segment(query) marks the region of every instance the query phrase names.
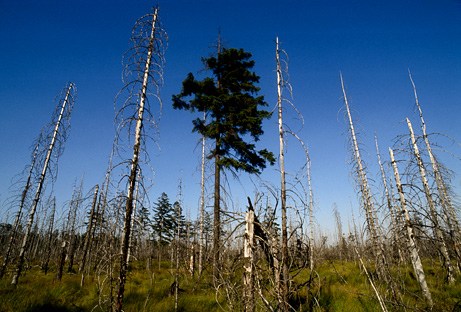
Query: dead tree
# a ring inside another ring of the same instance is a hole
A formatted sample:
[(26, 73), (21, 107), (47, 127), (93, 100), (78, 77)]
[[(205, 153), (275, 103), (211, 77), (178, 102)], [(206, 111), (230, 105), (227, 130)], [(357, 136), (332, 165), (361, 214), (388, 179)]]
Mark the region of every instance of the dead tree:
[[(202, 134), (201, 143), (201, 180), (200, 187), (201, 185), (200, 202), (200, 222), (199, 229), (200, 233), (199, 242), (199, 254), (198, 265), (199, 277), (201, 277), (203, 269), (204, 245), (204, 228), (205, 206), (205, 162), (206, 154), (205, 156), (206, 141), (206, 137)], [(204, 123), (206, 120), (206, 112), (204, 112)]]
[(414, 237), (414, 231), (413, 226), (411, 222), (409, 213), (407, 207), (406, 200), (404, 194), (403, 189), (393, 151), (390, 147), (389, 152), (394, 173), (396, 184), (397, 190), (399, 194), (399, 198), (401, 207), (405, 221), (405, 227), (407, 235), (407, 247), (410, 253), (410, 256), (414, 272), (419, 284), (423, 294), (429, 306), (432, 308), (433, 303), (430, 291), (427, 285), (426, 279), (424, 271), (418, 251), (416, 245)]
[(249, 312), (255, 312), (254, 282), (254, 274), (253, 270), (254, 266), (254, 258), (255, 236), (255, 213), (250, 201), (249, 202), (249, 206), (246, 215), (245, 219), (246, 223), (244, 239), (244, 272), (243, 276), (244, 290), (243, 297), (244, 295), (244, 311)]
[(78, 239), (76, 234), (77, 222), (77, 216), (80, 209), (83, 203), (83, 179), (82, 179), (79, 186), (75, 188), (69, 206), (66, 235), (68, 244), (67, 258), (68, 262), (67, 273), (74, 273), (74, 268), (73, 270), (76, 248), (78, 243)]
[[(140, 159), (147, 134), (143, 128), (150, 122), (155, 123), (148, 99), (149, 92), (155, 92), (159, 101), (158, 89), (163, 80), (164, 48), (164, 43), (166, 36), (160, 25), (158, 15), (158, 8), (154, 8), (153, 13), (146, 15), (138, 20), (133, 29), (132, 41), (135, 47), (129, 51), (124, 75), (125, 86), (116, 98), (120, 100), (126, 91), (128, 95), (124, 100), (122, 107), (116, 117), (120, 120), (119, 134), (123, 128), (128, 128), (129, 140), (133, 145), (131, 158), (128, 162), (129, 168), (126, 197), (125, 214), (120, 253), (120, 265), (118, 290), (115, 310), (121, 312), (123, 307), (123, 301), (128, 264), (129, 244), (131, 232), (131, 223), (134, 204), (137, 179), (140, 168)], [(154, 90), (149, 90), (152, 86)]]
[(24, 188), (22, 192), (18, 210), (15, 219), (11, 233), (8, 241), (8, 245), (4, 256), (2, 266), (0, 269), (0, 280), (6, 272), (7, 267), (9, 263), (10, 258), (16, 238), (19, 227), (23, 213), (23, 210), (26, 203), (26, 199), (30, 189), (32, 185), (33, 174), (36, 168), (37, 156), (39, 146), (42, 142), (42, 134), (40, 134), (34, 149), (30, 166), (26, 182)]
[(453, 246), (457, 259), (459, 268), (461, 268), (461, 236), (459, 221), (450, 195), (448, 191), (448, 187), (442, 173), (438, 162), (433, 152), (428, 136), (421, 106), (419, 102), (416, 86), (412, 78), (411, 73), (408, 74), (414, 91), (415, 103), (419, 113), (421, 129), (429, 158), (431, 163), (432, 169), (440, 199), (442, 209), (445, 215), (450, 235), (453, 242)]
[(446, 242), (439, 220), (438, 214), (434, 200), (432, 197), (427, 176), (425, 167), (420, 154), (415, 135), (410, 121), (408, 118), (406, 119), (410, 135), (411, 143), (413, 150), (413, 154), (417, 162), (418, 167), (420, 175), (421, 181), (429, 210), (429, 214), (433, 227), (433, 231), (435, 235), (437, 249), (441, 256), (443, 261), (443, 265), (446, 271), (447, 276), (447, 280), (450, 284), (454, 282), (454, 273), (453, 268), (447, 248)]
[(395, 245), (399, 256), (399, 259), (402, 260), (402, 253), (400, 244), (401, 244), (398, 231), (400, 227), (400, 220), (397, 216), (395, 211), (393, 202), (393, 198), (389, 189), (387, 179), (386, 173), (384, 169), (381, 159), (377, 136), (375, 134), (375, 144), (377, 156), (378, 164), (380, 169), (386, 203), (390, 216), (390, 233), (392, 245)]
[(94, 194), (88, 222), (88, 225), (85, 237), (81, 262), (79, 267), (79, 271), (82, 275), (81, 282), (81, 287), (83, 287), (84, 281), (84, 274), (85, 266), (87, 262), (87, 257), (91, 247), (92, 241), (94, 222), (95, 224), (95, 210), (97, 205), (97, 201), (99, 189), (99, 185), (96, 185), (94, 189)]
[(50, 163), (57, 160), (62, 153), (67, 136), (67, 131), (70, 125), (70, 117), (75, 97), (75, 86), (73, 83), (69, 83), (65, 90), (65, 95), (60, 100), (56, 111), (57, 113), (53, 118), (54, 129), (51, 135), (49, 145), (47, 149), (41, 173), (39, 177), (34, 198), (30, 210), (25, 232), (17, 262), (16, 270), (12, 280), (12, 285), (17, 285), (20, 276), (22, 272), (23, 266), (33, 224), (35, 213), (40, 201), (43, 187), (49, 170)]
[(277, 83), (277, 101), (278, 121), (279, 143), (279, 162), (281, 181), (281, 194), (280, 199), (281, 197), (282, 239), (282, 246), (281, 261), (282, 273), (281, 284), (277, 286), (281, 297), (280, 300), (282, 311), (287, 312), (289, 309), (288, 298), (289, 288), (288, 249), (287, 211), (287, 197), (286, 184), (285, 161), (285, 144), (283, 118), (283, 109), (282, 105), (283, 101), (283, 97), (282, 93), (285, 86), (283, 76), (280, 57), (280, 53), (278, 37), (276, 39), (276, 61)]
[(56, 209), (56, 200), (53, 196), (51, 215), (49, 221), (49, 226), (47, 236), (47, 240), (44, 254), (45, 258), (43, 261), (41, 268), (44, 272), (46, 276), (47, 273), (49, 268), (50, 255), (51, 251), (51, 247), (53, 239), (53, 235), (54, 221)]
[(353, 157), (357, 176), (357, 182), (360, 188), (361, 199), (366, 218), (367, 228), (372, 244), (373, 255), (375, 258), (377, 270), (381, 278), (388, 280), (389, 278), (387, 271), (387, 261), (385, 257), (384, 249), (381, 235), (380, 235), (377, 221), (376, 212), (372, 195), (368, 182), (363, 160), (362, 160), (357, 138), (348, 101), (342, 75), (340, 75), (341, 84), (343, 95), (343, 99), (345, 104), (348, 121), (353, 153)]

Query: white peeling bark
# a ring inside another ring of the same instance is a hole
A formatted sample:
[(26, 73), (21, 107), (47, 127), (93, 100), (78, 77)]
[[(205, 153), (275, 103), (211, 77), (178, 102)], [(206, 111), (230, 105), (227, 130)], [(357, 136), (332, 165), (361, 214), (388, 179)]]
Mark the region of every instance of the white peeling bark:
[(453, 269), (446, 245), (446, 242), (441, 229), (440, 226), (436, 209), (434, 201), (431, 195), (431, 193), (428, 180), (427, 179), (426, 171), (422, 160), (411, 123), (409, 119), (406, 119), (410, 134), (411, 141), (413, 148), (413, 153), (416, 159), (420, 174), (421, 180), (429, 209), (431, 220), (433, 224), (433, 229), (435, 236), (436, 240), (436, 244), (441, 255), (443, 261), (443, 265), (446, 270), (447, 274), (447, 279), (449, 283), (454, 283), (454, 274)]
[(423, 294), (429, 306), (432, 307), (433, 303), (430, 290), (428, 288), (424, 271), (418, 251), (415, 243), (413, 226), (410, 220), (409, 212), (408, 211), (401, 181), (397, 165), (394, 156), (393, 150), (389, 147), (389, 152), (394, 173), (396, 184), (397, 190), (399, 194), (399, 198), (402, 211), (404, 216), (405, 222), (405, 227), (407, 235), (407, 247), (410, 253), (410, 256), (414, 272), (419, 284)]
[(461, 267), (461, 244), (459, 220), (457, 216), (450, 196), (448, 193), (447, 187), (440, 170), (439, 165), (433, 153), (431, 145), (427, 134), (426, 125), (423, 115), (422, 109), (419, 101), (415, 84), (410, 73), (409, 76), (414, 91), (415, 103), (418, 109), (423, 137), (430, 160), (436, 183), (438, 192), (441, 200), (441, 204), (444, 214), (446, 215), (447, 223), (454, 245), (453, 245), (458, 261), (458, 267)]
[(147, 97), (147, 89), (154, 46), (158, 9), (156, 8), (154, 12), (151, 27), (151, 32), (149, 38), (149, 44), (144, 69), (142, 85), (140, 92), (140, 96), (137, 111), (135, 134), (133, 150), (133, 155), (131, 161), (131, 166), (128, 185), (125, 214), (124, 227), (122, 237), (122, 243), (120, 253), (120, 262), (119, 285), (116, 302), (116, 312), (122, 312), (123, 301), (126, 279), (126, 275), (128, 268), (128, 255), (129, 243), (131, 232), (131, 221), (133, 209), (134, 194), (138, 171), (139, 157), (141, 145), (144, 111)]
[(26, 231), (22, 242), (17, 264), (16, 270), (12, 280), (12, 285), (17, 285), (20, 276), (22, 272), (24, 262), (25, 254), (26, 253), (29, 241), (29, 237), (32, 229), (35, 213), (41, 197), (42, 190), (45, 180), (51, 158), (56, 142), (61, 123), (67, 106), (69, 102), (70, 98), (74, 85), (70, 83), (67, 90), (64, 100), (62, 103), (61, 109), (53, 131), (52, 138), (48, 148), (42, 170), (39, 179), (33, 202), (29, 213), (29, 217), (28, 222), (26, 226)]
[(246, 224), (244, 240), (244, 274), (243, 278), (244, 286), (244, 299), (245, 307), (244, 311), (249, 312), (255, 312), (254, 291), (254, 275), (253, 271), (254, 261), (254, 254), (253, 256), (254, 248), (254, 224), (255, 218), (254, 211), (250, 208), (246, 214)]
[(282, 300), (281, 304), (282, 311), (288, 311), (288, 281), (289, 277), (288, 268), (288, 243), (287, 220), (286, 190), (285, 164), (284, 157), (284, 137), (283, 120), (282, 97), (283, 80), (280, 59), (280, 54), (278, 36), (276, 39), (276, 62), (277, 66), (276, 70), (277, 74), (277, 95), (278, 117), (279, 143), (279, 161), (281, 180), (281, 209), (282, 225), (281, 223), (282, 231), (282, 255), (281, 259), (282, 273), (281, 285), (279, 285), (279, 291)]

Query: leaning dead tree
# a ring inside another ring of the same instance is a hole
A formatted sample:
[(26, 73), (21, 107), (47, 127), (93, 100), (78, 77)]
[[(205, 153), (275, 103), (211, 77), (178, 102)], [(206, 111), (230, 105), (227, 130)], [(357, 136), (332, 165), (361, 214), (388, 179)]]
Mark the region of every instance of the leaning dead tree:
[(437, 191), (440, 198), (441, 207), (443, 212), (446, 217), (446, 220), (450, 235), (453, 242), (453, 249), (456, 255), (458, 263), (458, 267), (461, 268), (461, 235), (459, 222), (453, 203), (452, 199), (449, 193), (447, 184), (441, 171), (440, 166), (434, 154), (430, 143), (426, 125), (423, 115), (422, 109), (419, 101), (415, 83), (414, 82), (411, 73), (408, 74), (413, 88), (416, 107), (417, 107), (420, 119), (420, 125), (422, 132), (423, 138), (429, 158), (437, 188)]
[(79, 271), (82, 275), (81, 282), (81, 286), (83, 286), (85, 273), (84, 272), (87, 261), (87, 257), (89, 253), (91, 247), (93, 235), (93, 229), (95, 226), (96, 213), (98, 193), (99, 191), (99, 185), (94, 186), (94, 192), (92, 204), (88, 221), (88, 225), (85, 237), (83, 248), (83, 252), (81, 261), (79, 267)]
[(398, 217), (400, 213), (400, 211), (395, 212), (395, 208), (393, 195), (388, 185), (386, 173), (383, 166), (380, 153), (377, 136), (375, 134), (375, 144), (377, 156), (378, 163), (380, 170), (382, 182), (384, 190), (384, 194), (387, 208), (388, 208), (390, 216), (390, 233), (392, 245), (394, 245), (399, 256), (399, 259), (402, 259), (401, 243), (398, 232), (401, 227), (400, 220)]
[(13, 277), (12, 282), (13, 285), (17, 285), (22, 272), (26, 253), (29, 246), (29, 242), (34, 220), (35, 213), (41, 199), (42, 190), (48, 176), (48, 173), (55, 173), (50, 166), (57, 166), (58, 158), (63, 154), (64, 144), (68, 135), (68, 131), (70, 127), (70, 119), (76, 93), (75, 85), (70, 82), (63, 92), (63, 95), (60, 99), (56, 110), (53, 116), (51, 125), (54, 125), (53, 131), (45, 137), (50, 142), (46, 150), (46, 154), (42, 164), (42, 168), (36, 187), (35, 195), (30, 210), (27, 224), (17, 262), (16, 270)]
[(46, 275), (49, 269), (49, 263), (51, 255), (50, 255), (52, 247), (53, 235), (54, 223), (56, 208), (56, 201), (55, 197), (53, 197), (52, 202), (52, 209), (49, 221), (47, 236), (47, 240), (44, 254), (44, 258), (41, 267), (41, 268)]
[(24, 188), (21, 193), (21, 197), (18, 210), (14, 221), (13, 226), (8, 242), (7, 248), (3, 258), (2, 268), (1, 266), (0, 271), (0, 278), (2, 278), (6, 272), (6, 270), (10, 260), (11, 254), (13, 251), (14, 244), (17, 238), (18, 231), (22, 216), (23, 216), (23, 210), (26, 204), (26, 201), (28, 197), (30, 188), (32, 186), (34, 177), (34, 171), (36, 170), (37, 156), (38, 150), (42, 141), (41, 139), (42, 135), (41, 133), (36, 143), (32, 156), (31, 164), (30, 164), (27, 178), (25, 183)]
[(376, 212), (370, 188), (368, 184), (368, 180), (365, 169), (363, 160), (362, 159), (354, 126), (347, 96), (342, 75), (340, 75), (341, 85), (347, 115), (348, 123), (351, 139), (354, 161), (359, 187), (360, 187), (361, 199), (365, 213), (367, 225), (367, 229), (372, 243), (373, 254), (377, 263), (377, 268), (380, 273), (381, 277), (383, 277), (383, 266), (386, 262), (381, 237), (379, 233), (377, 222)]
[(402, 212), (403, 212), (404, 222), (407, 237), (406, 241), (408, 250), (410, 254), (411, 261), (416, 278), (419, 284), (423, 294), (429, 306), (432, 307), (433, 303), (430, 290), (427, 285), (425, 274), (415, 241), (414, 233), (414, 229), (412, 224), (410, 218), (405, 197), (398, 169), (393, 150), (389, 147), (389, 152), (392, 166), (394, 173), (397, 190), (399, 194), (399, 198)]
[(414, 132), (410, 121), (407, 117), (407, 124), (410, 134), (411, 143), (413, 151), (413, 154), (416, 160), (420, 175), (421, 181), (429, 210), (430, 221), (431, 220), (436, 241), (436, 245), (439, 252), (442, 258), (443, 263), (443, 267), (445, 268), (447, 276), (447, 281), (452, 284), (455, 280), (453, 267), (451, 263), (450, 257), (448, 251), (445, 237), (444, 237), (435, 203), (434, 199), (433, 199), (427, 176), (426, 170), (419, 150)]
[[(129, 244), (130, 240), (134, 203), (136, 199), (135, 194), (143, 153), (146, 159), (148, 158), (145, 148), (146, 140), (149, 136), (145, 129), (146, 125), (155, 126), (155, 121), (149, 101), (149, 96), (153, 94), (160, 103), (158, 92), (163, 80), (164, 53), (165, 49), (166, 35), (160, 24), (158, 14), (158, 8), (154, 8), (153, 13), (141, 17), (136, 23), (133, 29), (132, 36), (133, 48), (127, 52), (124, 59), (125, 65), (123, 76), (125, 85), (117, 96), (117, 100), (122, 102), (122, 106), (118, 112), (116, 118), (119, 122), (118, 135), (120, 136), (124, 129), (128, 132), (128, 144), (132, 144), (132, 158), (124, 163), (130, 168), (126, 179), (127, 187), (125, 202), (125, 213), (120, 253), (120, 266), (117, 296), (115, 305), (116, 311), (122, 311), (126, 277), (128, 266)], [(120, 137), (117, 143), (121, 144)]]

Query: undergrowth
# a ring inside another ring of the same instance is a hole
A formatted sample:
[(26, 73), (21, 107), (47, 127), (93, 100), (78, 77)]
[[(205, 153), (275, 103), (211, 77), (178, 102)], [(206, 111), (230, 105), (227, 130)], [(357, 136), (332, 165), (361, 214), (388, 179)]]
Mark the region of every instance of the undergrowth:
[[(97, 283), (98, 279), (93, 276), (86, 277), (84, 286), (80, 287), (81, 274), (65, 274), (61, 281), (57, 281), (53, 273), (44, 274), (38, 267), (33, 267), (22, 276), (20, 284), (16, 287), (10, 286), (10, 276), (5, 276), (0, 282), (0, 312), (28, 312), (47, 311), (77, 312), (84, 311), (109, 311), (108, 301), (101, 300), (101, 292)], [(366, 275), (355, 262), (337, 261), (325, 261), (312, 273), (308, 270), (298, 270), (292, 284), (293, 294), (289, 303), (300, 311), (380, 311), (380, 307)], [(124, 301), (124, 312), (151, 311), (159, 311), (163, 312), (174, 311), (174, 293), (172, 288), (174, 276), (168, 265), (155, 266), (153, 271), (146, 271), (141, 263), (134, 263), (128, 275)], [(210, 281), (211, 277), (206, 274), (199, 280), (197, 276), (192, 277), (187, 272), (180, 272), (178, 311), (230, 311), (231, 306), (221, 291), (218, 296)], [(389, 311), (423, 311), (427, 309), (410, 267), (400, 267), (391, 273), (399, 277), (396, 281), (400, 288), (401, 300), (397, 303), (392, 299), (390, 292), (383, 283), (375, 279), (374, 281)], [(432, 293), (435, 305), (432, 311), (461, 311), (461, 284), (459, 279), (452, 285), (447, 285), (443, 279), (443, 273), (439, 266), (426, 261), (428, 283)], [(234, 309), (240, 309), (241, 302), (233, 304)], [(258, 305), (257, 310), (264, 311), (263, 305)], [(274, 302), (269, 293), (265, 293)], [(232, 279), (238, 280), (238, 275)]]

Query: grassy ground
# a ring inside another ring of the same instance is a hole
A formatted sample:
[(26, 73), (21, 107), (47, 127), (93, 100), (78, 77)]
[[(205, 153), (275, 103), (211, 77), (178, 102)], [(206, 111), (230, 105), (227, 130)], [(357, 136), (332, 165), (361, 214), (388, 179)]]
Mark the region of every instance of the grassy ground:
[[(19, 286), (15, 288), (10, 285), (10, 279), (8, 275), (0, 281), (0, 312), (19, 311), (107, 311), (109, 288), (99, 279), (92, 277), (86, 279), (84, 287), (80, 287), (80, 274), (65, 274), (61, 282), (56, 281), (52, 272), (45, 276), (39, 269), (34, 267), (21, 277)], [(292, 300), (293, 304), (303, 311), (380, 311), (379, 306), (373, 291), (365, 275), (355, 262), (325, 261), (317, 270), (308, 294), (307, 285), (299, 288)], [(171, 293), (171, 286), (174, 280), (173, 274), (168, 270), (169, 265), (165, 263), (164, 267), (150, 272), (141, 268), (140, 264), (135, 264), (129, 275), (125, 294), (124, 311), (174, 311), (174, 297)], [(184, 273), (180, 280), (180, 293), (177, 311), (229, 311), (228, 302), (224, 296), (217, 296), (213, 287), (205, 281), (200, 282)], [(431, 263), (426, 263), (428, 282), (435, 304), (433, 311), (461, 311), (461, 284), (459, 278), (454, 285), (446, 285), (443, 280), (443, 272), (431, 268)], [(426, 307), (412, 273), (411, 268), (405, 268), (393, 274), (400, 277), (398, 282), (403, 291), (400, 302), (404, 304), (407, 311), (424, 311)], [(386, 286), (377, 282), (380, 294), (385, 298), (389, 311), (404, 311), (405, 307), (393, 305), (392, 295)], [(309, 271), (299, 271), (294, 283), (300, 285), (309, 280)], [(241, 307), (238, 302), (233, 311), (239, 311)], [(263, 310), (260, 302), (257, 310)]]

